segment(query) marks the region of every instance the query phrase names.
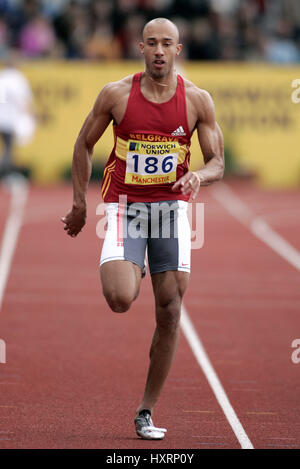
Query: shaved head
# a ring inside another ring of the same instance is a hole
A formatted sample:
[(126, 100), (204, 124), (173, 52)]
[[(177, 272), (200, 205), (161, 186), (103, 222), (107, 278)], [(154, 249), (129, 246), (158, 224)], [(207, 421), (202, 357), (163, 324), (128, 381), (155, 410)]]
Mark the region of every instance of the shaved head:
[(143, 31), (143, 41), (147, 40), (146, 39), (155, 29), (163, 27), (167, 36), (169, 34), (177, 45), (179, 41), (179, 32), (177, 26), (171, 21), (165, 18), (155, 18), (147, 23), (144, 28)]

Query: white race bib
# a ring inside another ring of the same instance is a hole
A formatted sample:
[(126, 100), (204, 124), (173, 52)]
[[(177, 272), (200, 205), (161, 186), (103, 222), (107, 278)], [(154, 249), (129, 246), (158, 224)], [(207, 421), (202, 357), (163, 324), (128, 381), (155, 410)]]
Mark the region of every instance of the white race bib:
[(134, 140), (128, 140), (128, 149), (126, 157), (126, 168), (125, 183), (130, 184), (144, 185), (159, 184), (164, 184), (171, 183), (176, 181), (176, 172), (180, 147), (178, 142), (145, 142)]

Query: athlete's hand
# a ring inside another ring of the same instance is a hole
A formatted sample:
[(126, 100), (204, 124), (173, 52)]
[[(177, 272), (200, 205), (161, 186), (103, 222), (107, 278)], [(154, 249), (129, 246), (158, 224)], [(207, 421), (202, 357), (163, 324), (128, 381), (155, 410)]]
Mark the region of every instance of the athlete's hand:
[(182, 191), (180, 192), (184, 195), (192, 194), (191, 195), (192, 200), (195, 200), (200, 188), (201, 180), (199, 174), (196, 172), (191, 172), (189, 171), (183, 176), (173, 185), (172, 190), (173, 191)]
[(68, 232), (66, 233), (72, 237), (74, 237), (78, 235), (78, 234), (82, 229), (86, 222), (86, 207), (80, 208), (73, 206), (66, 216), (61, 218), (61, 221), (65, 224), (64, 229)]

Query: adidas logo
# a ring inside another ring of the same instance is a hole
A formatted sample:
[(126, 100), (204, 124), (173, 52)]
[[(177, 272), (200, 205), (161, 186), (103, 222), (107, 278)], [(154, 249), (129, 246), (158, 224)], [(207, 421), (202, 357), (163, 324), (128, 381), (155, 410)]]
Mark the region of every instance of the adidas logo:
[(180, 126), (174, 131), (173, 131), (171, 135), (174, 136), (185, 136), (186, 134), (182, 126)]

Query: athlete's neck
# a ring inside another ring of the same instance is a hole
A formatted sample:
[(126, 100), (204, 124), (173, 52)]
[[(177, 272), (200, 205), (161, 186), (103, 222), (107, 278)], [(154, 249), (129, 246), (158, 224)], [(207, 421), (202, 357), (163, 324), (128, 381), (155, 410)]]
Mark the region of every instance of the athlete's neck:
[(161, 94), (165, 93), (167, 90), (176, 89), (177, 85), (177, 74), (175, 70), (165, 77), (161, 78), (156, 78), (152, 77), (148, 71), (146, 70), (143, 75), (144, 80), (144, 85), (145, 85), (151, 89), (153, 89), (156, 93)]

